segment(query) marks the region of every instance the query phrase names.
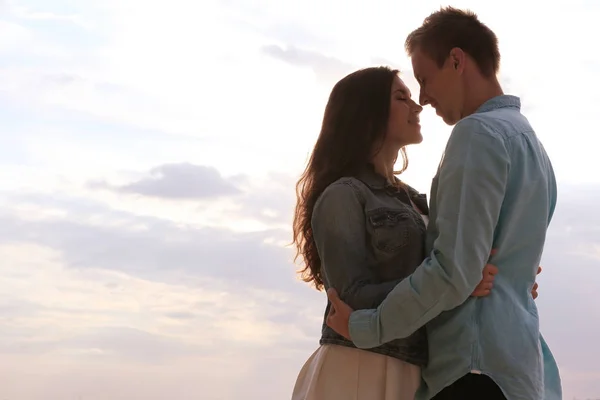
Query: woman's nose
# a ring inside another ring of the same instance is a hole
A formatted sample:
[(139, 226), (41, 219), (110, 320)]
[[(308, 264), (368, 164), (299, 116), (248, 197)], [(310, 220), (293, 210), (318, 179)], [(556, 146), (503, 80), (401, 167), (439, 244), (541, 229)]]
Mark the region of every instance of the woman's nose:
[(420, 113), (423, 109), (423, 107), (415, 102), (413, 100), (414, 107), (413, 105), (413, 110), (416, 114), (420, 114)]

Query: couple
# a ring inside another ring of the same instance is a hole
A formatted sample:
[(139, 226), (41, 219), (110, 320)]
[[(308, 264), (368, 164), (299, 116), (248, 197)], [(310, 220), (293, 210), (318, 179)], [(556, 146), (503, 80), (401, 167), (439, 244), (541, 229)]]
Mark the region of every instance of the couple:
[[(395, 177), (407, 168), (405, 146), (422, 142), (419, 121), (421, 109), (395, 71), (384, 67), (363, 69), (346, 76), (333, 87), (325, 112), (322, 129), (307, 167), (298, 184), (298, 200), (294, 221), (294, 241), (305, 264), (303, 279), (328, 292), (328, 298), (320, 345), (301, 370), (294, 389), (292, 400), (357, 400), (468, 399), (549, 400), (562, 398), (558, 368), (539, 331), (535, 278), (556, 200), (556, 183), (549, 158), (526, 118), (521, 114), (519, 98), (504, 94), (497, 79), (500, 57), (496, 35), (472, 13), (448, 7), (430, 15), (407, 39), (405, 45), (420, 87), (419, 104), (432, 106), (445, 123), (454, 127), (432, 185), (429, 206), (426, 197)], [(393, 171), (399, 152), (403, 159), (402, 171)]]

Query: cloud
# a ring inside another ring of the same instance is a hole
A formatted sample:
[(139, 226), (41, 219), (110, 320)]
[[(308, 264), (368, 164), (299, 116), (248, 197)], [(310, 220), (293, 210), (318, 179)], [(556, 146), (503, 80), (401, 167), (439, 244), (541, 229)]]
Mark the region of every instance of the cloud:
[(281, 8), (290, 10), (291, 4), (283, 5), (268, 1), (256, 0), (252, 1), (240, 0), (222, 0), (221, 4), (229, 18), (237, 27), (241, 26), (249, 32), (260, 34), (268, 39), (290, 44), (303, 48), (316, 48), (322, 51), (326, 51), (334, 46), (336, 39), (329, 29), (321, 29), (315, 30), (315, 25), (307, 26), (301, 21), (302, 17), (293, 11), (282, 13)]
[(9, 346), (0, 347), (2, 353), (25, 354), (61, 354), (75, 358), (88, 357), (94, 358), (101, 357), (107, 357), (116, 362), (120, 361), (151, 364), (162, 363), (186, 355), (192, 354), (201, 355), (205, 350), (201, 346), (185, 344), (171, 338), (158, 334), (152, 334), (138, 329), (125, 327), (108, 327), (91, 328), (85, 329), (82, 333), (59, 340), (46, 341), (42, 340), (22, 340), (18, 338)]
[[(86, 393), (95, 385), (85, 383), (87, 374), (101, 381), (118, 369), (125, 377), (133, 371), (143, 371), (146, 379), (164, 366), (165, 372), (156, 376), (157, 385), (170, 385), (172, 373), (200, 380), (207, 398), (237, 398), (244, 394), (261, 397), (287, 393), (297, 371), (295, 357), (303, 358), (317, 346), (315, 335), (320, 331), (323, 297), (296, 280), (289, 253), (276, 246), (262, 244), (264, 238), (278, 233), (243, 235), (224, 230), (195, 229), (166, 221), (111, 210), (100, 204), (77, 204), (77, 199), (44, 201), (44, 195), (32, 196), (40, 206), (50, 206), (54, 212), (13, 215), (11, 206), (3, 208), (0, 235), (0, 278), (5, 284), (0, 290), (4, 322), (0, 328), (1, 372), (5, 362), (12, 365), (10, 376), (35, 356), (37, 361), (29, 374), (31, 387), (43, 385), (43, 371), (55, 371), (53, 382), (67, 377), (67, 371), (77, 370), (78, 383), (66, 387)], [(20, 386), (4, 387), (4, 393), (23, 399), (44, 398), (43, 394), (30, 393)], [(121, 392), (112, 396), (110, 388), (97, 388), (97, 392), (119, 400), (126, 390), (140, 397), (148, 387), (126, 389), (126, 383), (121, 383)], [(276, 384), (263, 389), (257, 388), (253, 380), (265, 382), (276, 373), (284, 373)], [(66, 389), (46, 384), (46, 393), (60, 394)], [(169, 389), (156, 386), (156, 391), (166, 399)], [(191, 382), (179, 382), (191, 391)], [(70, 213), (55, 212), (61, 208), (74, 211)], [(277, 354), (268, 354), (272, 348), (278, 348)], [(216, 374), (228, 377), (223, 383)], [(110, 387), (121, 380), (115, 378)]]
[[(181, 274), (180, 279), (184, 277), (211, 277), (226, 280), (232, 285), (245, 283), (261, 287), (275, 287), (291, 275), (290, 253), (277, 245), (264, 243), (270, 238), (275, 238), (277, 242), (285, 238), (280, 232), (236, 233), (223, 229), (186, 227), (151, 218), (130, 216), (125, 218), (105, 219), (109, 216), (104, 214), (104, 223), (96, 225), (61, 219), (54, 219), (35, 221), (24, 221), (7, 216), (1, 217), (0, 241), (27, 241), (34, 238), (37, 243), (59, 250), (63, 254), (67, 266), (73, 268), (99, 268), (124, 272), (142, 278), (162, 281), (170, 279), (174, 272)], [(277, 270), (270, 270), (273, 264), (282, 266)]]
[(400, 68), (400, 64), (383, 57), (371, 57), (370, 61), (362, 65), (356, 65), (322, 53), (315, 51), (306, 50), (290, 45), (284, 48), (277, 45), (262, 46), (261, 52), (269, 56), (295, 66), (311, 68), (320, 82), (330, 85), (332, 85), (348, 74), (362, 68), (377, 66), (387, 66), (394, 69), (399, 69), (400, 76), (413, 92), (413, 97), (418, 99), (419, 86), (411, 69), (406, 69)]
[(319, 79), (324, 82), (338, 81), (349, 73), (354, 71), (357, 67), (333, 57), (325, 55), (315, 51), (301, 49), (291, 45), (284, 47), (276, 45), (268, 45), (262, 47), (261, 51), (265, 54), (269, 56), (295, 66), (311, 68)]
[(268, 174), (266, 178), (258, 181), (254, 181), (247, 187), (243, 196), (237, 199), (242, 206), (240, 213), (246, 215), (250, 215), (264, 222), (275, 224), (274, 227), (289, 229), (291, 223), (296, 200), (295, 191), (295, 185), (298, 178), (287, 174), (273, 172)]
[[(87, 182), (87, 187), (93, 190), (106, 190), (112, 193), (129, 195), (136, 194), (130, 198), (118, 197), (120, 204), (113, 204), (122, 208), (126, 199), (139, 204), (157, 200), (154, 204), (172, 207), (187, 206), (191, 212), (200, 213), (206, 216), (203, 221), (212, 225), (224, 224), (236, 230), (245, 225), (251, 230), (279, 229), (288, 230), (292, 221), (293, 209), (296, 201), (295, 188), (297, 177), (286, 173), (271, 172), (262, 177), (258, 176), (250, 177), (244, 174), (224, 176), (214, 167), (196, 165), (188, 163), (157, 166), (151, 169), (150, 177), (145, 174), (133, 173), (137, 179), (128, 179), (130, 183), (118, 184), (111, 183), (104, 180), (91, 180)], [(26, 202), (42, 201), (47, 205), (51, 204), (62, 207), (68, 204), (72, 207), (81, 208), (84, 203), (70, 200), (66, 198), (48, 197), (41, 199), (33, 194), (21, 199)]]
[(81, 77), (76, 74), (69, 73), (63, 72), (59, 72), (57, 73), (49, 73), (42, 77), (43, 81), (60, 86), (66, 86), (84, 81)]
[(118, 358), (148, 363), (160, 363), (172, 358), (180, 357), (191, 352), (198, 353), (198, 347), (186, 345), (163, 336), (149, 333), (132, 328), (118, 327), (103, 327), (90, 330), (61, 343), (52, 344), (62, 349), (75, 350), (86, 350), (92, 355), (96, 354), (100, 355), (108, 353), (116, 354)]
[(88, 184), (90, 188), (108, 188), (119, 192), (166, 199), (181, 200), (208, 199), (240, 193), (239, 180), (243, 181), (243, 177), (239, 177), (228, 180), (222, 177), (216, 168), (185, 163), (167, 164), (156, 167), (151, 170), (148, 177), (142, 178), (141, 180), (123, 185), (111, 185), (103, 181), (93, 181)]
[(165, 314), (166, 317), (178, 320), (186, 320), (193, 319), (198, 317), (199, 316), (195, 314), (190, 312), (171, 312)]
[(98, 269), (121, 272), (143, 279), (174, 284), (197, 285), (200, 279), (208, 278), (226, 282), (230, 287), (247, 286), (266, 289), (276, 288), (296, 292), (299, 288), (292, 259), (292, 249), (287, 246), (291, 239), (288, 221), (291, 203), (284, 203), (287, 178), (275, 175), (269, 179), (275, 183), (279, 180), (279, 185), (259, 186), (241, 196), (242, 206), (230, 216), (237, 221), (246, 212), (254, 210), (256, 218), (274, 222), (273, 228), (246, 232), (233, 232), (229, 229), (178, 222), (113, 209), (103, 203), (66, 196), (34, 194), (11, 197), (0, 214), (0, 242), (32, 242), (59, 251), (66, 267), (76, 270), (89, 270)]
[[(16, 53), (20, 50), (20, 46), (26, 45), (30, 45), (32, 40), (32, 35), (30, 31), (21, 25), (8, 21), (0, 21), (0, 29), (2, 29), (3, 33), (2, 37), (0, 37), (0, 51), (3, 55)], [(0, 4), (0, 13), (2, 13), (4, 7)]]
[[(46, 12), (32, 11), (25, 7), (19, 7), (13, 7), (11, 11), (14, 16), (20, 19), (34, 21), (42, 21), (65, 22), (71, 23), (79, 27), (88, 29), (92, 27), (90, 22), (83, 20), (79, 15), (63, 15), (51, 12)], [(2, 2), (0, 2), (0, 11), (2, 10), (3, 6)]]

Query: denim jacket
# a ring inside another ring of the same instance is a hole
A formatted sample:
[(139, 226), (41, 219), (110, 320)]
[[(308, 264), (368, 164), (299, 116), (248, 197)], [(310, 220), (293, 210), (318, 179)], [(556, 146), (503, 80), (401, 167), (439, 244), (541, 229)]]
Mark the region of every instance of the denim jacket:
[[(411, 200), (425, 216), (429, 213), (426, 196), (407, 186), (406, 191), (388, 183), (384, 177), (376, 173), (372, 166), (367, 165), (354, 177), (343, 177), (327, 187), (314, 206), (312, 221), (313, 235), (321, 262), (325, 288), (334, 287), (346, 303), (354, 309), (376, 308), (397, 284), (412, 273), (425, 257), (425, 222), (411, 204)], [(406, 338), (392, 341), (368, 350), (400, 359), (419, 366), (426, 365), (428, 358), (428, 345), (424, 327)], [(325, 320), (330, 307), (328, 301), (325, 311), (320, 344), (334, 344), (355, 348), (353, 343), (339, 335), (326, 325)]]

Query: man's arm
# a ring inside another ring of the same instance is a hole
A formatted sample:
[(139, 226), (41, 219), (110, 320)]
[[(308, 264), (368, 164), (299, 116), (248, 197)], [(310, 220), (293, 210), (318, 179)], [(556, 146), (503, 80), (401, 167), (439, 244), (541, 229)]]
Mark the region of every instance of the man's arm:
[(349, 330), (352, 341), (358, 348), (371, 348), (394, 339), (407, 337), (442, 312), (455, 308), (466, 300), (480, 281), (483, 268), (488, 261), (493, 242), (495, 229), (505, 194), (510, 164), (508, 152), (502, 139), (496, 136), (477, 120), (470, 118), (460, 122), (454, 129), (448, 144), (440, 170), (436, 200), (438, 210), (436, 220), (429, 222), (436, 224), (439, 233), (429, 257), (424, 260), (414, 273), (396, 286), (377, 309), (355, 311), (350, 315)]

